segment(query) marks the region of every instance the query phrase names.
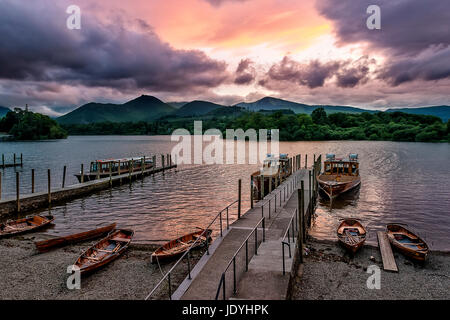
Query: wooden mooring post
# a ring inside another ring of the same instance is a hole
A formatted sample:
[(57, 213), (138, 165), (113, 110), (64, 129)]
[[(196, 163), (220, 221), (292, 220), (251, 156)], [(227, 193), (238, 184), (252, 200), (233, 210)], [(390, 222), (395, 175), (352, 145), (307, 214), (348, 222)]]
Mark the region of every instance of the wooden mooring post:
[(1, 200), (2, 192), (2, 172), (0, 172), (0, 198)]
[(5, 168), (5, 163), (4, 154), (2, 154), (2, 167)]
[(307, 168), (308, 156), (309, 155), (305, 154), (305, 170)]
[(66, 164), (63, 168), (63, 177), (62, 184), (62, 188), (65, 188), (66, 170), (67, 169)]
[(81, 164), (81, 175), (80, 179), (81, 183), (84, 183), (84, 164)]
[(52, 170), (48, 169), (48, 204), (50, 207), (51, 203), (51, 171)]
[(164, 174), (165, 166), (164, 154), (163, 156), (161, 153), (161, 157), (162, 169), (163, 174)]
[(31, 174), (31, 192), (34, 193), (35, 191), (35, 169), (32, 169)]
[(20, 185), (19, 172), (16, 172), (16, 211), (19, 212), (20, 212)]

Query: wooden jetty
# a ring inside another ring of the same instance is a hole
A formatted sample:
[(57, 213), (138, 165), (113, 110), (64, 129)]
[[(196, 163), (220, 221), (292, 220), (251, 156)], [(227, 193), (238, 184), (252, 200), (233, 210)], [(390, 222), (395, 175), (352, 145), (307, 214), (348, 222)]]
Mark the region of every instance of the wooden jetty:
[[(157, 294), (174, 300), (219, 299), (284, 299), (292, 283), (292, 273), (302, 261), (303, 247), (316, 203), (318, 188), (315, 172), (320, 172), (321, 157), (310, 167), (304, 169), (300, 164), (300, 155), (288, 159), (292, 164), (292, 174), (281, 183), (273, 187), (272, 191), (261, 200), (253, 204), (249, 210), (232, 223), (228, 225), (228, 213), (230, 205), (225, 210), (227, 214), (226, 224), (222, 222), (222, 211), (209, 225), (220, 223), (220, 233), (194, 268), (190, 269), (187, 277), (174, 292), (170, 274), (183, 271), (186, 260), (189, 268), (189, 253), (180, 259), (149, 294), (146, 299), (151, 299)], [(289, 251), (289, 257), (285, 249), (286, 241)], [(314, 189), (309, 191), (308, 186)]]
[(379, 246), (383, 262), (383, 269), (387, 271), (398, 272), (398, 270), (392, 250), (389, 240), (385, 231), (378, 231), (377, 234)]
[(19, 158), (14, 152), (13, 158), (13, 162), (11, 163), (5, 163), (5, 156), (3, 153), (2, 156), (1, 168), (18, 167), (18, 166), (22, 167), (23, 165), (23, 153), (22, 155), (21, 153)]
[[(133, 171), (131, 167), (129, 171), (116, 176), (110, 175), (109, 177), (68, 186), (64, 186), (65, 180), (65, 167), (63, 178), (63, 187), (54, 189), (51, 188), (50, 169), (48, 169), (48, 185), (47, 192), (40, 192), (24, 195), (20, 195), (19, 178), (19, 172), (16, 172), (16, 197), (8, 199), (0, 200), (0, 217), (9, 216), (20, 212), (21, 213), (50, 207), (55, 204), (62, 203), (75, 199), (87, 196), (93, 193), (119, 185), (132, 182), (150, 175), (169, 170), (178, 167), (172, 161), (170, 154), (165, 156), (161, 154), (161, 167), (156, 166), (146, 170)], [(34, 181), (32, 188), (34, 192)]]

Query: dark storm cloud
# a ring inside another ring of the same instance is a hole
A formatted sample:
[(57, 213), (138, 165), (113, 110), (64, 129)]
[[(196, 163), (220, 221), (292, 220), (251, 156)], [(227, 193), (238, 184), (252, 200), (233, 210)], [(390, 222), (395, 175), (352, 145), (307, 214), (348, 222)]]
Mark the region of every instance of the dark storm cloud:
[(90, 86), (108, 87), (124, 89), (142, 88), (166, 92), (190, 90), (194, 88), (211, 88), (222, 84), (229, 76), (224, 62), (211, 59), (201, 51), (193, 50), (176, 50), (159, 38), (143, 20), (135, 20), (132, 25), (119, 19), (107, 24), (102, 22), (82, 11), (82, 30), (70, 30), (66, 28), (67, 15), (64, 7), (55, 6), (54, 2), (41, 0), (33, 3), (4, 0), (0, 12), (0, 31), (2, 44), (0, 50), (0, 78), (16, 80), (39, 81), (53, 81)]
[[(339, 1), (331, 0), (317, 0), (317, 7), (320, 13), (333, 22), (336, 35), (340, 44), (358, 43), (368, 43), (368, 53), (375, 52), (388, 57), (387, 62), (380, 74), (380, 78), (386, 80), (395, 85), (416, 80), (437, 80), (449, 77), (450, 15), (450, 0), (435, 0), (431, 1), (413, 0), (394, 1), (390, 0), (343, 0)], [(381, 30), (369, 30), (366, 26), (366, 21), (369, 16), (366, 12), (368, 5), (379, 5), (381, 10)]]
[(336, 85), (340, 87), (355, 87), (356, 85), (366, 83), (369, 76), (369, 65), (376, 61), (363, 57), (355, 61), (337, 61), (321, 62), (317, 60), (313, 60), (306, 63), (298, 62), (286, 56), (280, 63), (272, 65), (264, 78), (258, 82), (261, 85), (270, 88), (277, 82), (286, 82), (295, 83), (299, 85), (308, 87), (312, 89), (324, 86), (326, 81), (336, 78)]
[(252, 60), (248, 59), (242, 59), (239, 64), (236, 70), (236, 77), (234, 81), (235, 84), (242, 85), (253, 83), (256, 77), (256, 71), (254, 67), (252, 66), (253, 62)]

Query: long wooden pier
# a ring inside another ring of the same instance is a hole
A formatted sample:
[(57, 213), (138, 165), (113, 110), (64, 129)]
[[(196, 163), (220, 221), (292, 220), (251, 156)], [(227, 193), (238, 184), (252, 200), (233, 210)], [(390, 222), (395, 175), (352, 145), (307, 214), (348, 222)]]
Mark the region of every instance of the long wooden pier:
[(17, 192), (16, 197), (2, 200), (0, 202), (0, 217), (8, 217), (14, 214), (27, 212), (51, 207), (53, 205), (66, 202), (78, 198), (87, 196), (93, 193), (137, 180), (153, 174), (176, 168), (177, 165), (168, 160), (166, 164), (162, 155), (162, 162), (161, 166), (145, 170), (128, 171), (119, 175), (110, 175), (109, 177), (63, 187), (51, 190), (50, 177), (48, 183), (48, 191), (33, 193), (25, 195), (20, 195), (18, 185), (18, 173), (16, 173), (16, 186)]

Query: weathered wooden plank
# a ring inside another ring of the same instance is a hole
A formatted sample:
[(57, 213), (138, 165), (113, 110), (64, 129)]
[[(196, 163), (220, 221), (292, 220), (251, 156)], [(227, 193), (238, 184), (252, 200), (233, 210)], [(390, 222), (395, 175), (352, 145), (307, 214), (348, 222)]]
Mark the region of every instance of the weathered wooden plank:
[(389, 240), (386, 233), (387, 232), (379, 231), (378, 230), (377, 234), (379, 246), (383, 262), (383, 268), (387, 271), (398, 272), (398, 270), (393, 253), (391, 247)]

